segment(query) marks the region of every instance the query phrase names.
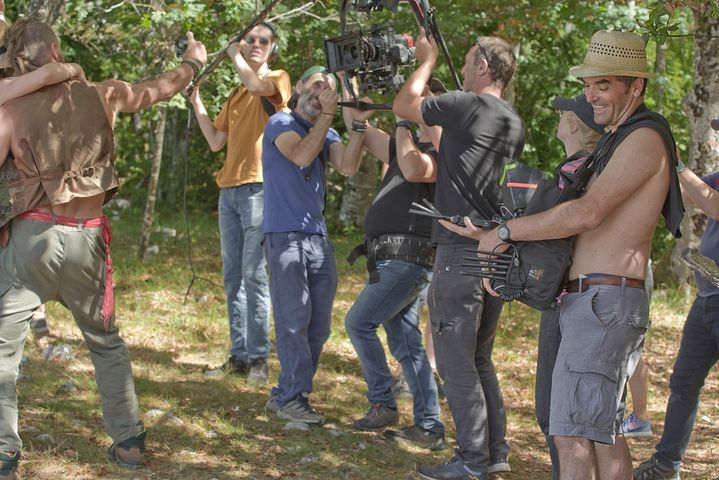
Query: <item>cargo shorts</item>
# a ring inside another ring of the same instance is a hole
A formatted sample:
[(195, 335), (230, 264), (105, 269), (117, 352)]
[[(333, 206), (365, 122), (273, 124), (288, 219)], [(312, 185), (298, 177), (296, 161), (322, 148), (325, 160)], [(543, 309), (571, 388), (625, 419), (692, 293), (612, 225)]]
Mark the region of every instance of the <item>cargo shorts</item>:
[(558, 436), (575, 436), (606, 444), (613, 444), (624, 414), (623, 396), (628, 378), (632, 375), (640, 356), (646, 332), (650, 324), (648, 299), (645, 289), (619, 286), (595, 285), (580, 293), (569, 293), (563, 296), (560, 313), (560, 326), (562, 337), (552, 379), (549, 435)]

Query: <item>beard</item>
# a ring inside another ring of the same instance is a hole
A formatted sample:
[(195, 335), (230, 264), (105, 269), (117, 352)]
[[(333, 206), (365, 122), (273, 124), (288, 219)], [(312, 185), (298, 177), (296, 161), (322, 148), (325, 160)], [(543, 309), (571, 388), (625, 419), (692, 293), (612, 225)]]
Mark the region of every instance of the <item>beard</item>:
[(311, 103), (312, 98), (310, 92), (304, 92), (299, 95), (298, 103), (304, 114), (311, 118), (315, 119), (319, 117), (322, 111), (321, 107), (316, 107)]

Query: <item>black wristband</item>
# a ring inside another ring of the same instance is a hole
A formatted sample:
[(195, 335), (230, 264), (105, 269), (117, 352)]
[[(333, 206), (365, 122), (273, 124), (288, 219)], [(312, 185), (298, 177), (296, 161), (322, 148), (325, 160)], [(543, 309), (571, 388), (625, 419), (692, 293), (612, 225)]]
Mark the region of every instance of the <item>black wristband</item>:
[(362, 121), (354, 120), (353, 119), (351, 127), (352, 131), (358, 132), (361, 133), (365, 133), (368, 127), (368, 125), (366, 121)]
[(413, 124), (407, 120), (400, 120), (395, 123), (395, 129), (400, 128), (400, 127), (405, 128), (411, 131), (413, 128)]

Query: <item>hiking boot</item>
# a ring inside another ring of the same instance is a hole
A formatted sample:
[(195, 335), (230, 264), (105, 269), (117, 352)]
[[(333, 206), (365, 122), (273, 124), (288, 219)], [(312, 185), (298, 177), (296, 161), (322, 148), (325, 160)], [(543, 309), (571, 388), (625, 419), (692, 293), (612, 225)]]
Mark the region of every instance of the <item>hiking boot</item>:
[(446, 447), (445, 441), (443, 433), (430, 431), (417, 425), (413, 425), (396, 431), (392, 430), (387, 430), (384, 436), (388, 439), (432, 450), (440, 450)]
[(492, 463), (488, 467), (488, 474), (502, 473), (507, 472), (511, 472), (511, 468), (509, 462), (508, 464), (508, 459), (504, 458), (505, 459), (500, 459)]
[(308, 399), (308, 394), (302, 393), (292, 400), (281, 406), (276, 412), (279, 417), (286, 420), (302, 423), (323, 425), (325, 421), (325, 417), (317, 413), (310, 405)]
[(29, 323), (30, 328), (36, 340), (48, 335), (49, 334), (49, 330), (46, 313), (38, 309), (34, 312), (32, 317)]
[(12, 452), (0, 452), (0, 479), (5, 480), (16, 480), (19, 478), (17, 474), (17, 467), (19, 462), (20, 456), (20, 452), (10, 453)]
[(675, 469), (671, 466), (663, 465), (656, 457), (652, 456), (652, 458), (642, 463), (634, 470), (633, 479), (636, 480), (680, 480), (680, 474), (678, 469)]
[(130, 438), (116, 444), (114, 443), (108, 448), (108, 456), (111, 460), (128, 469), (135, 470), (144, 467), (145, 440), (147, 431), (144, 431), (140, 434)]
[(255, 359), (250, 362), (249, 366), (249, 370), (247, 379), (247, 383), (251, 385), (263, 385), (267, 384), (268, 380), (268, 365), (266, 359)]
[(624, 421), (622, 425), (622, 433), (625, 438), (651, 437), (652, 433), (650, 419), (642, 420), (633, 413), (632, 412)]
[(351, 426), (357, 430), (368, 431), (378, 431), (383, 429), (388, 426), (396, 424), (399, 419), (399, 414), (396, 408), (391, 408), (380, 403), (372, 403), (368, 409), (364, 417), (361, 418), (352, 422)]
[(418, 467), (417, 472), (421, 478), (429, 480), (488, 480), (488, 475), (479, 471), (475, 471), (469, 468), (462, 460), (455, 456), (446, 463), (433, 467)]
[(396, 399), (412, 400), (413, 396), (411, 391), (409, 387), (403, 374), (398, 375), (400, 376), (394, 378), (391, 388), (392, 395)]
[(224, 372), (239, 375), (244, 375), (248, 373), (249, 367), (248, 363), (234, 356), (230, 356), (225, 363), (222, 364), (219, 368), (223, 370)]

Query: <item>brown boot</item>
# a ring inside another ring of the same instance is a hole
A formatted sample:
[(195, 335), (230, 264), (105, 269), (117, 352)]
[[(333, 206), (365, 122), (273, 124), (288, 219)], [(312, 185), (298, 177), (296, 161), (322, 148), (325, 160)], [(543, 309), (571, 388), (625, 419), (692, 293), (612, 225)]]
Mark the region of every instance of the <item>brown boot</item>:
[(108, 456), (111, 460), (128, 469), (135, 470), (144, 467), (144, 461), (145, 443), (146, 431), (138, 435), (118, 443), (113, 443), (108, 450)]

